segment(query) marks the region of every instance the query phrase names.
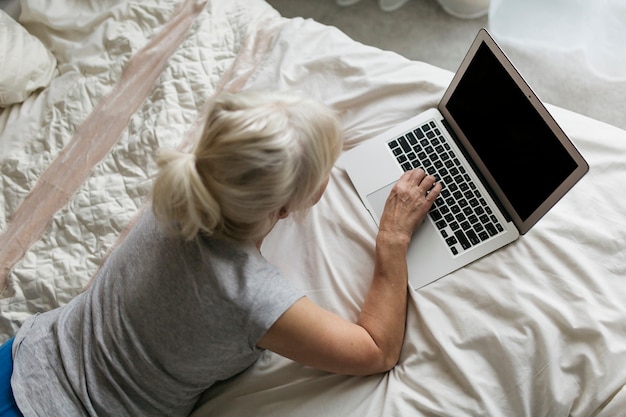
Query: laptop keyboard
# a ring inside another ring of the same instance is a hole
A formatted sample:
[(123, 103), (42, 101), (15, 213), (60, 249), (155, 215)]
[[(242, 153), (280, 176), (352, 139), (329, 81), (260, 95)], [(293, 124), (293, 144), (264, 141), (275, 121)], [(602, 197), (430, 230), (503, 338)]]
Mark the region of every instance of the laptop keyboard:
[(429, 215), (453, 254), (457, 255), (483, 242), (505, 230), (469, 175), (433, 120), (416, 129), (387, 143), (405, 172), (415, 168), (423, 168), (429, 175), (434, 175), (443, 186), (442, 191), (430, 210)]

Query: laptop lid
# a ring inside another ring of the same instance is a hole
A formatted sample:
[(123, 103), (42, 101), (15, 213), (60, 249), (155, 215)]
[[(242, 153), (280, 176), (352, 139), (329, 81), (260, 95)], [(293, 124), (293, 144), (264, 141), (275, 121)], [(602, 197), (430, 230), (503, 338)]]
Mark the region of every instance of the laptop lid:
[(589, 169), (587, 163), (535, 94), (485, 29), (481, 29), (441, 101), (438, 108), (448, 123), (448, 128), (462, 146), (478, 172), (522, 234), (528, 231)]

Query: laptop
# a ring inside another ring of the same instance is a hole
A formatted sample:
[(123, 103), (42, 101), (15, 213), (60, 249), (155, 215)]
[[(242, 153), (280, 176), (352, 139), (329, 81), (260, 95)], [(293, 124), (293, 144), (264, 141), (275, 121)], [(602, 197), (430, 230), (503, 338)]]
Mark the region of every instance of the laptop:
[(414, 234), (407, 257), (410, 286), (418, 289), (514, 241), (525, 233), (561, 199), (588, 170), (588, 164), (486, 30), (481, 29), (436, 109), (430, 109), (404, 122), (344, 153), (340, 159), (361, 199), (377, 225), (390, 190), (405, 170), (420, 168), (437, 177), (443, 188), (425, 221)]

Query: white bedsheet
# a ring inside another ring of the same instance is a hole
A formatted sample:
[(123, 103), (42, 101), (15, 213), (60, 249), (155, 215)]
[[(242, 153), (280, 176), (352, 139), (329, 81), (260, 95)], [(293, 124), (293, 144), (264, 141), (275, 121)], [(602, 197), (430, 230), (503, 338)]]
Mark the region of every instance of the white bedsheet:
[[(626, 264), (626, 199), (621, 188), (626, 176), (626, 132), (553, 106), (549, 108), (589, 162), (592, 170), (531, 231), (516, 242), (420, 290), (410, 292), (407, 328), (400, 364), (387, 374), (361, 378), (327, 374), (307, 368), (268, 352), (248, 371), (209, 390), (204, 403), (194, 416), (539, 416), (621, 416), (626, 408)], [(308, 20), (282, 18), (262, 0), (187, 1), (200, 9), (187, 34), (101, 163), (97, 163), (83, 184), (69, 194), (67, 204), (54, 214), (41, 237), (10, 270), (9, 285), (0, 300), (0, 335), (6, 340), (27, 316), (64, 304), (80, 291), (145, 202), (154, 168), (153, 159), (158, 146), (179, 146), (200, 115), (199, 109), (217, 89), (300, 88), (338, 110), (345, 130), (346, 148), (355, 146), (401, 120), (438, 103), (452, 73), (357, 43), (336, 29)], [(23, 22), (58, 58), (60, 74), (46, 91), (0, 113), (0, 230), (5, 234), (12, 218), (46, 170), (103, 98), (116, 89), (126, 64), (174, 17), (179, 2), (160, 0), (84, 2), (84, 20), (69, 19), (73, 10), (62, 0), (43, 2), (23, 0), (28, 22)], [(337, 165), (325, 196), (303, 222), (282, 221), (264, 243), (263, 253), (315, 302), (349, 319), (355, 320), (372, 276), (375, 227), (341, 166)]]

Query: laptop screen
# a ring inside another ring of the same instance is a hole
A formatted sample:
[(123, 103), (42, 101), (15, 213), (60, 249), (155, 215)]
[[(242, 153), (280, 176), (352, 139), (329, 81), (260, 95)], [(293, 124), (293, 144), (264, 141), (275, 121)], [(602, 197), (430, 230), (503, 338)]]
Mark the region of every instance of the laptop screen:
[(469, 145), (485, 167), (521, 220), (526, 221), (577, 168), (577, 163), (529, 99), (485, 43), (483, 42), (455, 87), (445, 107), (465, 137), (464, 145)]

